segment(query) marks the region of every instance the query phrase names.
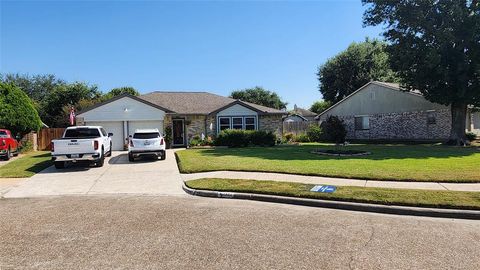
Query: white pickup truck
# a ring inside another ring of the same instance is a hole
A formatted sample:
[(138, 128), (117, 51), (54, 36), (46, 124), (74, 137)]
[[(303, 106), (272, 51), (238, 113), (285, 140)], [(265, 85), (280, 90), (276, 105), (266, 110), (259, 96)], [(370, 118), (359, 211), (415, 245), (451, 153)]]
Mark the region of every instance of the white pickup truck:
[(93, 163), (98, 167), (103, 167), (105, 156), (111, 156), (112, 150), (112, 143), (111, 138), (114, 134), (108, 133), (100, 126), (77, 126), (75, 127), (68, 127), (65, 131), (61, 139), (52, 140), (52, 159), (56, 168), (60, 169), (65, 167), (66, 163), (79, 161)]
[(133, 162), (135, 158), (144, 155), (153, 155), (157, 157), (161, 157), (161, 160), (165, 160), (166, 156), (166, 152), (165, 141), (158, 129), (137, 129), (133, 135), (134, 136), (129, 136), (128, 156), (130, 162)]

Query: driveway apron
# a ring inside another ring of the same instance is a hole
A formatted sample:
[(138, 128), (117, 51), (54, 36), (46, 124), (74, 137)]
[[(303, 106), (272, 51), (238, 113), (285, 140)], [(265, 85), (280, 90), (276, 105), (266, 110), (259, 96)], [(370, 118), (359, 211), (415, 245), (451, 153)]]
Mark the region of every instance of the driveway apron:
[(76, 165), (58, 170), (52, 166), (28, 179), (18, 186), (11, 189), (3, 197), (10, 198), (64, 195), (114, 194), (172, 195), (185, 195), (182, 189), (182, 180), (176, 163), (174, 154), (172, 150), (167, 150), (167, 160), (144, 159), (138, 160), (132, 163), (128, 161), (128, 156), (126, 152), (114, 152), (111, 158), (107, 158), (103, 167), (97, 168), (84, 165)]

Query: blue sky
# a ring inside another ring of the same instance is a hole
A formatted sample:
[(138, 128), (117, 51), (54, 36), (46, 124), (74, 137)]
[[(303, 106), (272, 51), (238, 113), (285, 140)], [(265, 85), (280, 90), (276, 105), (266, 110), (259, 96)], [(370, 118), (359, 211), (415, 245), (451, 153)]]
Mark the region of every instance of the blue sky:
[(321, 99), (316, 75), (317, 67), (355, 41), (362, 41), (367, 37), (379, 37), (380, 28), (362, 28), (363, 7), (360, 0), (328, 1), (188, 1), (1, 1), (0, 68), (2, 73), (54, 74), (68, 81), (84, 81), (98, 85), (103, 92), (121, 86), (132, 86), (144, 93), (156, 90), (174, 90), (207, 91), (226, 96), (233, 90), (257, 86), (276, 91), (292, 108), (294, 104), (307, 107), (316, 100)]

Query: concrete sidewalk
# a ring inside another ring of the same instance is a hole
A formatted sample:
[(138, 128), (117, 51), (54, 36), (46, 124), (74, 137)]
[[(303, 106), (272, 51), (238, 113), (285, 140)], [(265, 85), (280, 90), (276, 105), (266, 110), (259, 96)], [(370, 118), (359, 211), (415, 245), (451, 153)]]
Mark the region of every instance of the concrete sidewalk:
[(246, 179), (257, 180), (265, 180), (303, 183), (312, 184), (321, 184), (341, 186), (350, 186), (371, 187), (386, 188), (409, 189), (438, 190), (465, 191), (480, 192), (480, 183), (449, 183), (425, 182), (386, 181), (366, 180), (311, 176), (275, 173), (249, 172), (225, 171), (217, 171), (213, 172), (209, 172), (189, 174), (182, 174), (181, 176), (184, 181), (206, 178)]

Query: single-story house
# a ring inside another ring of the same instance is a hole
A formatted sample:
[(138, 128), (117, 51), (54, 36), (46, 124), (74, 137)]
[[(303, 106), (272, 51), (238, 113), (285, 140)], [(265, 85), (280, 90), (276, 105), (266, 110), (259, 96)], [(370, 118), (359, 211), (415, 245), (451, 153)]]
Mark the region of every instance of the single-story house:
[(104, 127), (109, 133), (113, 133), (113, 150), (122, 150), (126, 139), (137, 129), (144, 128), (157, 128), (163, 133), (166, 126), (171, 126), (173, 146), (178, 147), (186, 146), (194, 135), (216, 136), (221, 130), (228, 129), (261, 130), (271, 131), (281, 137), (282, 131), (282, 116), (287, 113), (283, 111), (206, 92), (166, 92), (158, 91), (139, 96), (124, 94), (116, 97), (77, 113), (77, 125), (99, 125)]
[(317, 114), (308, 110), (298, 107), (295, 103), (293, 111), (290, 112), (289, 115), (284, 118), (284, 122), (308, 122), (315, 121), (315, 116), (316, 118)]
[[(404, 91), (398, 84), (373, 81), (368, 83), (315, 117), (320, 122), (324, 121), (331, 115), (337, 116), (344, 121), (347, 131), (347, 139), (400, 140), (444, 140), (449, 138), (451, 127), (451, 114), (450, 107), (428, 101), (417, 91)], [(469, 109), (466, 121), (468, 131), (480, 134), (480, 113)]]

